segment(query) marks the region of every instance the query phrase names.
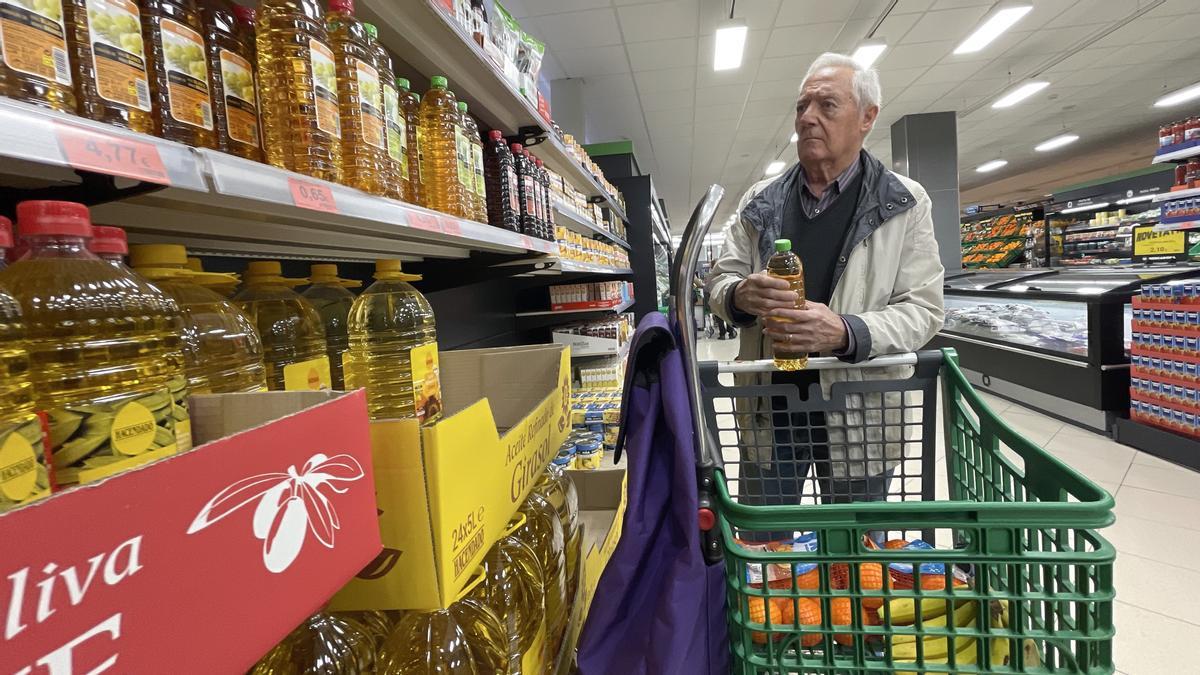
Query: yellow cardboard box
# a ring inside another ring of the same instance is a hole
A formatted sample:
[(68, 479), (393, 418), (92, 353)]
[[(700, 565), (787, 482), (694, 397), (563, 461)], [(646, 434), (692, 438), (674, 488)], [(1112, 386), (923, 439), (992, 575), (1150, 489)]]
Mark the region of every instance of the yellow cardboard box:
[(600, 578), (621, 536), (627, 500), (627, 475), (624, 468), (613, 469), (574, 471), (569, 472), (578, 492), (580, 515), (583, 531), (581, 587), (576, 601), (577, 619), (573, 620), (570, 631), (569, 644), (575, 645)]
[(336, 610), (443, 608), (456, 599), (569, 433), (570, 351), (559, 344), (520, 347), (453, 351), (440, 354), (440, 377), (445, 413), (439, 421), (421, 428), (415, 420), (382, 421), (371, 424), (372, 450), (384, 552), (333, 598), (331, 606)]

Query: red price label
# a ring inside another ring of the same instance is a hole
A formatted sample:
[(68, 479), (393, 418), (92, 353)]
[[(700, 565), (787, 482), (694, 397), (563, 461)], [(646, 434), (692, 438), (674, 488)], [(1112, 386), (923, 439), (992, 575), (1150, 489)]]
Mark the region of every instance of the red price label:
[(447, 217), (439, 218), (444, 233), (458, 236), (462, 235), (461, 227), (458, 221)]
[(338, 212), (334, 196), (329, 186), (322, 185), (289, 177), (289, 185), (292, 195), (294, 204), (299, 207), (332, 213)]
[(134, 139), (107, 135), (101, 132), (66, 124), (57, 124), (56, 131), (58, 140), (67, 161), (73, 168), (92, 171), (166, 185), (172, 184), (155, 144)]
[(535, 250), (535, 246), (532, 238), (526, 235), (521, 235), (521, 243), (522, 247), (528, 249)]
[(441, 228), (438, 222), (437, 216), (419, 211), (408, 211), (407, 216), (409, 225), (415, 228), (435, 232), (440, 232)]

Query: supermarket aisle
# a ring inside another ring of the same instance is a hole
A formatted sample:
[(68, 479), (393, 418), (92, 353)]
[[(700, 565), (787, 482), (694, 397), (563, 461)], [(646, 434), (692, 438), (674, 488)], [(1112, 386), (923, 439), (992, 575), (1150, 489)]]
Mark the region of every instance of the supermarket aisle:
[[(1180, 598), (1181, 589), (1200, 588), (1200, 507), (1200, 475), (1079, 428), (985, 393), (983, 398), (1012, 427), (1083, 473), (1115, 496), (1117, 522), (1102, 533), (1118, 550), (1115, 577), (1117, 596), (1114, 611), (1118, 631), (1114, 648), (1118, 671), (1127, 675), (1156, 675), (1187, 662), (1187, 646), (1200, 644), (1200, 605)], [(737, 340), (701, 340), (699, 352), (701, 360), (727, 360), (736, 357)], [(938, 494), (944, 495), (943, 456), (938, 456)]]

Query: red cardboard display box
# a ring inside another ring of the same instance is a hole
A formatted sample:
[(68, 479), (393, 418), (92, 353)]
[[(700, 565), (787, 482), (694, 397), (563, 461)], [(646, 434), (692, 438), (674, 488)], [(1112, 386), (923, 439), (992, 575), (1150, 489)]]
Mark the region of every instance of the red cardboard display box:
[(4, 555), (0, 563), (1, 672), (21, 675), (242, 673), (307, 616), (311, 615), (380, 551), (365, 395), (361, 392), (281, 392), (196, 396), (191, 401), (195, 450), (50, 497), (0, 516)]

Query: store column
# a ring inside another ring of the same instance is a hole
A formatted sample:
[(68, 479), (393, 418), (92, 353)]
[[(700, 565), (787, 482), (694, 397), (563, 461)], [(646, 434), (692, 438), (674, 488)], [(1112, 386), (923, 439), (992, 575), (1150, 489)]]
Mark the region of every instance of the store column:
[(906, 115), (891, 125), (892, 165), (893, 170), (917, 181), (926, 189), (932, 201), (932, 213), (936, 238), (939, 245), (941, 259), (948, 273), (958, 272), (962, 266), (959, 194), (956, 111)]
[(586, 117), (583, 93), (584, 80), (580, 78), (555, 79), (551, 83), (551, 108), (554, 120), (564, 132), (574, 135), (579, 143), (586, 143)]

